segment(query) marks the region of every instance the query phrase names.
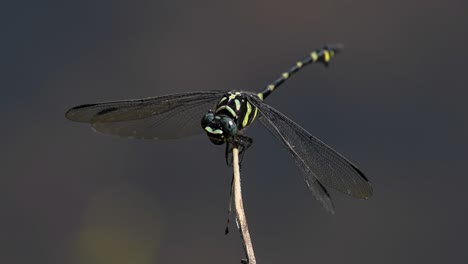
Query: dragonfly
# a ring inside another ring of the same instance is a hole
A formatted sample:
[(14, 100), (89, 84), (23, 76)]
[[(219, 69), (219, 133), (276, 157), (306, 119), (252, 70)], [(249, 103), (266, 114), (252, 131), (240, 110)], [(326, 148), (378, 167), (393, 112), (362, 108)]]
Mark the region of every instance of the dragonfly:
[(217, 145), (226, 144), (226, 158), (229, 164), (228, 154), (233, 145), (239, 146), (242, 154), (253, 143), (252, 139), (245, 135), (245, 130), (257, 119), (282, 145), (289, 153), (299, 169), (308, 188), (327, 211), (334, 214), (334, 206), (327, 187), (331, 188), (356, 198), (367, 199), (372, 195), (373, 189), (368, 179), (360, 169), (350, 161), (276, 109), (263, 101), (293, 75), (306, 66), (317, 63), (328, 66), (332, 60), (344, 47), (340, 44), (331, 44), (312, 51), (304, 58), (298, 61), (289, 69), (258, 93), (239, 90), (209, 90), (172, 94), (148, 98), (94, 103), (75, 106), (65, 113), (67, 119), (78, 122), (89, 123), (95, 131), (129, 138), (156, 139), (160, 140), (181, 138), (205, 132), (211, 142)]

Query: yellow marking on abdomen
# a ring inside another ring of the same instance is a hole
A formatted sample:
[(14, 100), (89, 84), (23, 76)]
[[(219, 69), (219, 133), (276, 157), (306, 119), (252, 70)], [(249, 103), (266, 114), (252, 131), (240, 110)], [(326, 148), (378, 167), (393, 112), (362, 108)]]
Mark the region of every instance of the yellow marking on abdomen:
[(271, 84), (269, 85), (268, 86), (268, 90), (273, 91), (275, 89), (275, 85)]
[(289, 73), (285, 72), (282, 74), (282, 76), (285, 80), (286, 79), (289, 77)]
[(331, 58), (330, 53), (330, 52), (326, 50), (324, 50), (324, 60), (325, 62), (329, 62), (330, 60), (330, 56)]
[(257, 95), (260, 100), (263, 101), (264, 97), (263, 93), (258, 93)]
[(304, 65), (303, 64), (301, 61), (298, 61), (296, 64), (297, 67), (300, 68)]
[(313, 51), (315, 52), (311, 52), (310, 55), (314, 63), (315, 62), (318, 60), (318, 56), (317, 52)]

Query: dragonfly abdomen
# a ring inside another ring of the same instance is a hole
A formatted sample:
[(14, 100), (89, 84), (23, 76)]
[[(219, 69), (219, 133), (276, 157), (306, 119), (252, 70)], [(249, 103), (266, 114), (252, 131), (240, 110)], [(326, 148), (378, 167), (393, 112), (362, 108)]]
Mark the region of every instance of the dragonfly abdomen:
[(313, 51), (306, 57), (301, 60), (297, 61), (289, 70), (281, 74), (281, 76), (273, 82), (267, 86), (264, 90), (257, 94), (260, 99), (263, 100), (268, 96), (278, 87), (282, 84), (294, 74), (304, 67), (310, 64), (317, 63), (321, 63), (328, 67), (331, 60), (338, 52), (342, 50), (343, 45), (339, 44), (335, 44), (331, 45), (327, 45), (322, 48)]

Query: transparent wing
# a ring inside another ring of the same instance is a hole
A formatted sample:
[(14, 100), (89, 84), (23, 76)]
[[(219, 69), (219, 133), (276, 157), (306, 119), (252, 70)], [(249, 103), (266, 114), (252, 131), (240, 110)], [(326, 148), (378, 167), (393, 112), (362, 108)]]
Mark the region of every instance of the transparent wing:
[(362, 172), (352, 163), (343, 156), (321, 141), (309, 133), (303, 128), (275, 109), (264, 103), (254, 94), (249, 97), (249, 101), (259, 110), (260, 114), (259, 120), (272, 134), (282, 142), (302, 171), (306, 182), (308, 186), (327, 209), (333, 211), (333, 206), (329, 196), (323, 185), (337, 190), (357, 198), (366, 199), (372, 195), (373, 190), (368, 180)]
[(203, 132), (200, 123), (203, 116), (209, 110), (215, 107), (216, 103), (222, 98), (224, 91), (200, 91), (198, 92), (191, 92), (154, 97), (142, 99), (107, 102), (83, 105), (72, 108), (66, 114), (66, 118), (73, 121), (90, 123), (95, 130), (103, 133), (135, 138), (154, 139), (172, 139), (179, 138)]

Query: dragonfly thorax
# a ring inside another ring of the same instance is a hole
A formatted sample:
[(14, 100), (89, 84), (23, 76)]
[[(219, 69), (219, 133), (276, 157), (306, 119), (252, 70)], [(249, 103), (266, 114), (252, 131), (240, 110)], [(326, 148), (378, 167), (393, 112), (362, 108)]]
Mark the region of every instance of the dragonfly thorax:
[(211, 142), (217, 145), (220, 145), (224, 143), (230, 138), (234, 137), (237, 133), (238, 129), (236, 124), (232, 118), (224, 114), (216, 114), (210, 111), (203, 117), (201, 122), (202, 128), (206, 131), (209, 138)]
[(207, 113), (202, 120), (202, 128), (207, 132), (208, 136), (213, 143), (220, 145), (224, 143), (229, 139), (237, 135), (238, 132), (246, 127), (254, 120), (258, 110), (250, 104), (247, 98), (249, 94), (233, 90), (231, 91), (227, 91), (215, 106), (215, 110)]

